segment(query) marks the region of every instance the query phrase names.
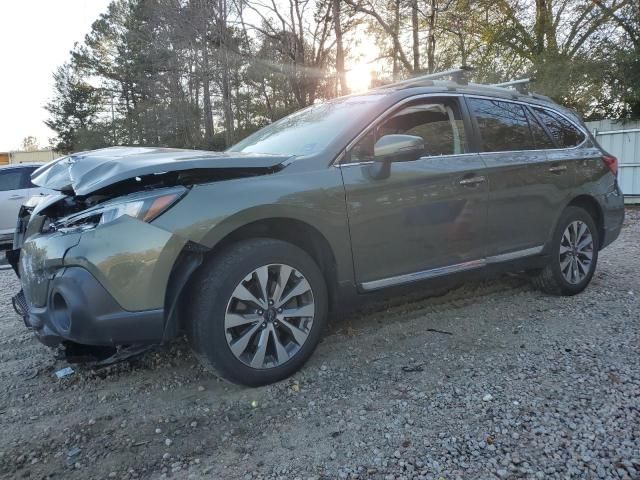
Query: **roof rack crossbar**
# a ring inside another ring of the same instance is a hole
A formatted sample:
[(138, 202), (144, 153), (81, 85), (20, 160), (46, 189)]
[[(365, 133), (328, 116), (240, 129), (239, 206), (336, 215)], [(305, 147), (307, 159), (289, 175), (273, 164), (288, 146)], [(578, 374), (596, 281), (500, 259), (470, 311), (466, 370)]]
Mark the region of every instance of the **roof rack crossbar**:
[(391, 86), (410, 85), (427, 80), (433, 80), (449, 76), (457, 83), (464, 84), (468, 84), (467, 76), (469, 72), (473, 71), (473, 68), (468, 66), (461, 66), (461, 67), (419, 76), (418, 76), (383, 86), (386, 87)]
[(531, 77), (530, 78), (526, 78), (499, 83), (491, 84), (491, 86), (496, 87), (504, 88), (509, 87), (514, 87), (519, 93), (524, 94), (529, 94), (529, 84), (535, 82), (535, 78)]

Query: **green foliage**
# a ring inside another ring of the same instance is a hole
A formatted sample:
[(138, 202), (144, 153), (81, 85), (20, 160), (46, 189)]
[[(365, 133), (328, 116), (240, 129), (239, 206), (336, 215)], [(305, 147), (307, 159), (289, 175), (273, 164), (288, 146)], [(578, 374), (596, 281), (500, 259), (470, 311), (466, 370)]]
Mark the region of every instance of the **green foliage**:
[(591, 118), (640, 116), (640, 3), (635, 0), (342, 0), (338, 10), (332, 0), (277, 0), (270, 2), (247, 0), (114, 0), (92, 27), (84, 42), (73, 50), (70, 61), (56, 70), (54, 97), (46, 107), (50, 114), (47, 124), (58, 133), (56, 148), (66, 152), (117, 144), (152, 145), (221, 150), (259, 128), (306, 105), (337, 95), (340, 74), (333, 14), (340, 15), (340, 35), (347, 63), (358, 61), (363, 49), (375, 48), (378, 53), (376, 83), (435, 69), (441, 70), (464, 64), (475, 66), (474, 81), (488, 83), (529, 76), (537, 77), (534, 90), (543, 93)]
[(88, 148), (95, 148), (107, 145), (108, 141), (104, 136), (99, 134), (100, 129), (97, 119), (97, 115), (100, 110), (101, 98), (98, 90), (81, 79), (73, 65), (66, 64), (58, 68), (54, 75), (55, 87), (55, 96), (45, 107), (51, 116), (45, 123), (58, 134), (58, 141), (54, 148), (62, 153), (76, 150), (81, 146)]

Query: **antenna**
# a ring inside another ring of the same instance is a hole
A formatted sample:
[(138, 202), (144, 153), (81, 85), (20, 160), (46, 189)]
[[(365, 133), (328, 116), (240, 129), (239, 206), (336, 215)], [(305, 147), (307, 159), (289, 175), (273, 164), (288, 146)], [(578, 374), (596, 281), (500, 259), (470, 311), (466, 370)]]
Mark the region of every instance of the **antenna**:
[(513, 87), (520, 93), (525, 95), (529, 93), (529, 84), (534, 82), (537, 80), (531, 76), (530, 78), (526, 78), (517, 80), (513, 80), (501, 83), (491, 84), (491, 86), (503, 88), (508, 87)]

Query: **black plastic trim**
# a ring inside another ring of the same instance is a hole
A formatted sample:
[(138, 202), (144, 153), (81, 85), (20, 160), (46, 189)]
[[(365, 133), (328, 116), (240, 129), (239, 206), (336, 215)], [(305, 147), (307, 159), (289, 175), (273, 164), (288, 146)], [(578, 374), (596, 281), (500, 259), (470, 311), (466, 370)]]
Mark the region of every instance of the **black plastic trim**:
[[(42, 308), (33, 307), (29, 301), (29, 312), (24, 321), (34, 330), (40, 341), (52, 347), (66, 340), (86, 345), (110, 346), (138, 344), (156, 344), (162, 341), (164, 326), (164, 309), (159, 309), (133, 312), (124, 310), (101, 284), (85, 269), (78, 267), (70, 267), (63, 270), (51, 281), (47, 305)], [(53, 308), (55, 299), (57, 308)]]

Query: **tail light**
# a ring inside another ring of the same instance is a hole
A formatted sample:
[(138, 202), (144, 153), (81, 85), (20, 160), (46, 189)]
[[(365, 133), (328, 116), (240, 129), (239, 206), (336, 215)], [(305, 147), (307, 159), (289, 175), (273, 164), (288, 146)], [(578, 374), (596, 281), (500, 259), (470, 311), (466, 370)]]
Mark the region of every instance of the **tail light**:
[(611, 172), (612, 173), (616, 176), (617, 176), (618, 170), (618, 159), (614, 156), (608, 154), (604, 154), (601, 158), (603, 162)]

